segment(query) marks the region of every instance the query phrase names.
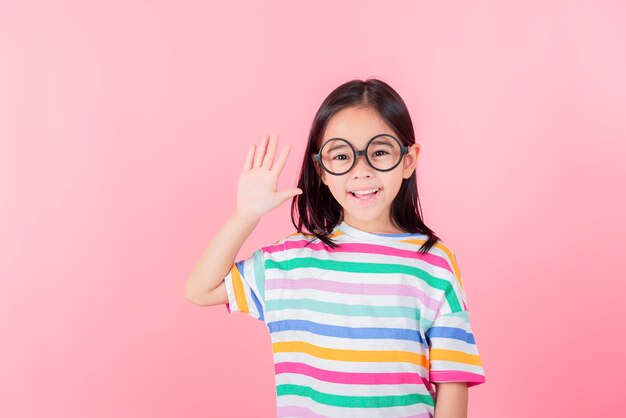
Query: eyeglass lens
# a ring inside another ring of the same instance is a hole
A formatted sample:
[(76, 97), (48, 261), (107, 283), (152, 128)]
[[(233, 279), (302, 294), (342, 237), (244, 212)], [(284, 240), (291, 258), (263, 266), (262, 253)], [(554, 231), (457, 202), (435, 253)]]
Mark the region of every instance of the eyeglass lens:
[[(383, 135), (377, 137), (368, 143), (366, 153), (371, 166), (376, 169), (381, 170), (388, 170), (398, 163), (401, 157), (401, 151), (400, 144), (392, 137)], [(321, 152), (321, 162), (331, 173), (341, 174), (350, 170), (355, 162), (355, 154), (353, 149), (346, 140), (337, 138), (338, 139), (332, 139), (325, 143)]]

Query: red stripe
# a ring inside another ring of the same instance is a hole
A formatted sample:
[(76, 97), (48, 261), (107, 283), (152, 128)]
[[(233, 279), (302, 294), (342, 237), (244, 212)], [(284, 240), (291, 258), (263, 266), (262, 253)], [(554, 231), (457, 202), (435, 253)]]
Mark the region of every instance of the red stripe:
[(294, 362), (281, 362), (275, 364), (275, 374), (290, 373), (304, 375), (320, 380), (335, 383), (376, 385), (377, 384), (424, 384), (429, 391), (431, 386), (429, 381), (416, 373), (399, 372), (383, 373), (340, 372), (319, 369), (302, 363)]
[[(361, 253), (393, 256), (411, 259), (420, 259), (432, 265), (443, 268), (449, 271), (452, 271), (448, 261), (443, 257), (429, 253), (423, 254), (413, 250), (398, 249), (382, 245), (358, 243), (341, 243), (338, 247), (334, 249), (321, 243), (311, 244), (306, 247), (317, 251), (322, 251), (332, 253)], [(281, 244), (276, 244), (263, 247), (263, 252), (272, 253), (284, 251), (290, 249), (296, 249), (305, 248), (305, 244), (310, 241), (305, 240), (297, 241), (285, 241)]]
[(485, 382), (485, 377), (479, 374), (463, 371), (435, 371), (431, 369), (429, 376), (430, 381), (434, 383), (457, 382), (467, 382), (468, 387), (474, 386)]

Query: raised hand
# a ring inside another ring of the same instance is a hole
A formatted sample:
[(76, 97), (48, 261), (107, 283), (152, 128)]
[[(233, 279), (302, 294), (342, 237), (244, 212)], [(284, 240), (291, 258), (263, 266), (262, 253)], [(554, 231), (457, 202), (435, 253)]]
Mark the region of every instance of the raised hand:
[(264, 136), (258, 148), (254, 144), (249, 149), (243, 169), (238, 179), (237, 209), (238, 213), (258, 219), (294, 196), (302, 193), (302, 189), (294, 188), (283, 191), (277, 191), (278, 179), (284, 167), (288, 155), (291, 149), (291, 144), (287, 144), (282, 150), (276, 161), (274, 161), (278, 142), (278, 134)]

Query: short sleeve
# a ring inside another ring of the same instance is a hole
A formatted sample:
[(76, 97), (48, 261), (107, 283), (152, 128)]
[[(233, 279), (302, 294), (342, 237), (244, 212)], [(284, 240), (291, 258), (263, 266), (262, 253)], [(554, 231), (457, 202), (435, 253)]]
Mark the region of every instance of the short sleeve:
[(228, 300), (226, 307), (229, 313), (236, 312), (240, 312), (245, 313), (257, 319), (264, 321), (265, 315), (265, 272), (264, 268), (265, 264), (264, 253), (261, 248), (252, 254), (249, 258), (238, 261), (234, 263), (224, 279)]
[(454, 276), (446, 289), (435, 318), (426, 333), (426, 338), (429, 349), (429, 380), (434, 383), (455, 382), (466, 382), (468, 388), (485, 382), (485, 375), (472, 327), (464, 289), (461, 282), (459, 270), (452, 254), (452, 270)]

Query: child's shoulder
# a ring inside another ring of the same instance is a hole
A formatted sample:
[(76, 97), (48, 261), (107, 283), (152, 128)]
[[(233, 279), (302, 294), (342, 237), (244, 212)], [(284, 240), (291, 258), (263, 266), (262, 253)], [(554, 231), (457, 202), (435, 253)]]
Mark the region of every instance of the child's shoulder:
[(440, 238), (437, 241), (429, 251), (432, 256), (434, 256), (430, 262), (442, 268), (439, 271), (445, 270), (449, 274), (443, 275), (446, 277), (453, 283), (457, 282), (462, 285), (461, 278), (461, 273), (457, 262), (457, 258), (455, 252), (447, 241)]
[(458, 271), (455, 254), (448, 242), (437, 236), (437, 241), (424, 252), (420, 251), (428, 240), (428, 236), (424, 234), (415, 234), (399, 240), (392, 242), (391, 246), (416, 253), (414, 256), (415, 261), (420, 264), (420, 268), (432, 267), (435, 271), (442, 268), (456, 274)]
[(313, 234), (295, 231), (281, 236), (270, 244), (263, 247), (263, 251), (268, 252), (276, 252), (281, 250), (285, 250), (289, 248), (293, 248), (313, 242), (320, 239)]
[[(448, 242), (442, 238), (438, 237), (438, 238), (434, 245), (429, 249), (429, 253), (445, 258), (449, 261), (454, 260), (455, 256), (454, 252)], [(425, 243), (428, 237), (423, 235), (424, 238), (419, 240), (419, 245), (423, 242)]]

